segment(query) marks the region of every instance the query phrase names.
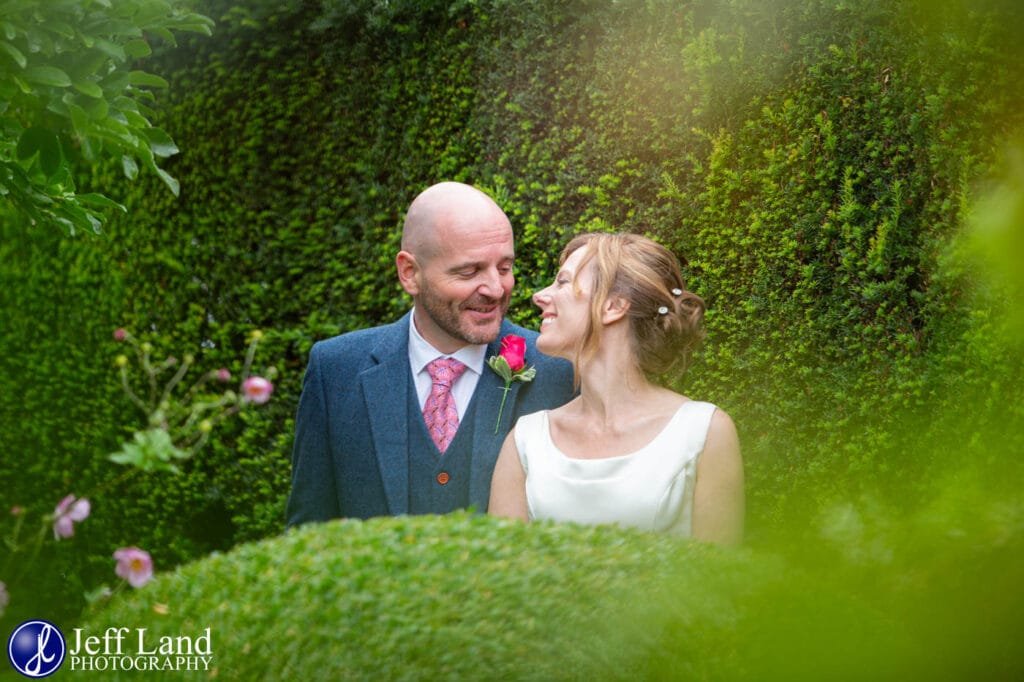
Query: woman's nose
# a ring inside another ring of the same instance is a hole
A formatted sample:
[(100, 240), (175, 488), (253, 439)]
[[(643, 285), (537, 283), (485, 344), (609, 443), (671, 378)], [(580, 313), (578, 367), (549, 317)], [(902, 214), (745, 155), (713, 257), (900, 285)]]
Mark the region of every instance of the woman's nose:
[(548, 292), (549, 287), (540, 290), (533, 294), (532, 299), (533, 303), (539, 307), (542, 307), (548, 303), (550, 299)]

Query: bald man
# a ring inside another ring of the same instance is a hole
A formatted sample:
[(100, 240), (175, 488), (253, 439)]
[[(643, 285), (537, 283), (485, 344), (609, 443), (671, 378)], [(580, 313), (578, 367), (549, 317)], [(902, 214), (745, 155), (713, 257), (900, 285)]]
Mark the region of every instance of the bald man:
[[(537, 335), (504, 319), (514, 282), (514, 241), (510, 221), (485, 193), (462, 183), (446, 182), (429, 187), (416, 197), (407, 211), (396, 267), (400, 284), (413, 300), (413, 309), (394, 324), (344, 334), (313, 345), (296, 418), (296, 436), (292, 458), (292, 488), (287, 507), (288, 526), (335, 518), (448, 512), (469, 507), (486, 512), (492, 473), (500, 446), (519, 415), (562, 405), (573, 396), (571, 364), (538, 354), (534, 344)], [(498, 418), (505, 382), (486, 365), (486, 358), (499, 353), (502, 338), (512, 333), (526, 339), (526, 364), (537, 368), (536, 378), (530, 383), (514, 382)]]

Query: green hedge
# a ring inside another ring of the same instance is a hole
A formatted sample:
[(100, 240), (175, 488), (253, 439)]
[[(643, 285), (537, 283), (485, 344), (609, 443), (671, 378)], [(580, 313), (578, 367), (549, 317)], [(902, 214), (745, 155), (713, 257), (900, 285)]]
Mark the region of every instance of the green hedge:
[[(733, 553), (657, 535), (604, 527), (523, 523), (457, 514), (326, 523), (241, 547), (177, 569), (85, 621), (83, 635), (101, 635), (108, 628), (129, 627), (127, 654), (135, 650), (135, 628), (145, 628), (150, 644), (162, 636), (198, 636), (210, 627), (213, 659), (208, 679), (497, 679), (520, 680), (616, 679), (756, 680), (1012, 678), (1024, 665), (1020, 651), (1003, 648), (1009, 628), (1019, 623), (1019, 597), (988, 612), (962, 611), (962, 596), (990, 598), (1020, 577), (1021, 543), (988, 554), (958, 551), (957, 558), (971, 561), (969, 568), (941, 574), (908, 551), (883, 572), (842, 562), (802, 571), (775, 556), (750, 552)], [(966, 587), (957, 581), (962, 577), (984, 580)], [(934, 546), (940, 559), (953, 556)]]
[[(997, 458), (1023, 452), (1020, 401), (1021, 354), (1003, 352), (998, 297), (978, 298), (972, 272), (948, 255), (979, 182), (998, 160), (1001, 140), (1021, 128), (1018, 10), (1013, 3), (839, 2), (647, 2), (437, 1), (283, 3), (210, 0), (198, 9), (218, 21), (215, 35), (153, 58), (152, 69), (171, 82), (153, 118), (184, 150), (165, 165), (183, 187), (177, 201), (150, 176), (125, 185), (117, 168), (83, 169), (80, 187), (109, 193), (130, 208), (99, 237), (68, 239), (12, 221), (0, 221), (0, 510), (16, 503), (46, 514), (66, 492), (86, 493), (115, 479), (105, 459), (142, 420), (117, 387), (111, 330), (126, 326), (168, 354), (196, 353), (200, 369), (238, 368), (249, 329), (267, 332), (258, 361), (280, 371), (272, 404), (223, 429), (181, 477), (138, 477), (94, 497), (94, 516), (44, 558), (60, 572), (39, 571), (32, 603), (12, 602), (12, 611), (77, 612), (82, 589), (110, 579), (110, 552), (127, 543), (148, 548), (161, 568), (281, 531), (294, 412), (308, 350), (316, 339), (396, 318), (408, 305), (392, 275), (402, 211), (419, 189), (442, 178), (474, 182), (491, 192), (512, 217), (519, 253), (513, 317), (535, 325), (528, 294), (551, 278), (557, 253), (571, 234), (590, 229), (646, 230), (686, 258), (690, 285), (710, 303), (708, 342), (687, 376), (668, 382), (727, 409), (738, 423), (747, 464), (750, 538), (757, 545), (821, 508), (869, 494), (896, 505), (926, 501), (934, 477), (986, 443)], [(992, 407), (970, 420), (960, 418), (965, 404)]]

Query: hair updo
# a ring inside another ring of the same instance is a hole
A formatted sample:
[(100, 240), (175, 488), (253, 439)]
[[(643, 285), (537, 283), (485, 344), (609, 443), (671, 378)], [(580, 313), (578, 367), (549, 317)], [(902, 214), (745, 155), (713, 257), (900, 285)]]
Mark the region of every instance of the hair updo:
[(631, 338), (635, 358), (640, 370), (649, 378), (664, 374), (678, 366), (685, 371), (692, 353), (704, 337), (703, 322), (705, 303), (700, 297), (686, 290), (677, 257), (663, 246), (646, 237), (627, 233), (588, 233), (577, 236), (566, 245), (560, 257), (560, 265), (579, 248), (587, 249), (577, 273), (590, 264), (594, 276), (589, 323), (576, 349), (576, 365), (593, 357), (600, 343), (602, 311), (608, 298), (620, 297), (628, 303), (627, 317), (632, 331)]

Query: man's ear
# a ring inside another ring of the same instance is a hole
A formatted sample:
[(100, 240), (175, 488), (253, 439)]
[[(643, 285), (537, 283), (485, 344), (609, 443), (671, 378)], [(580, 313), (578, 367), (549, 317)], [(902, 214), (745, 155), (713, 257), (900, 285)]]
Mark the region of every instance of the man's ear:
[(400, 284), (405, 291), (412, 296), (418, 295), (420, 290), (419, 279), (419, 274), (420, 268), (414, 255), (406, 251), (400, 251), (396, 257), (396, 268)]
[(611, 296), (605, 301), (602, 312), (602, 324), (609, 325), (624, 318), (630, 307), (629, 302), (624, 298), (620, 296)]

